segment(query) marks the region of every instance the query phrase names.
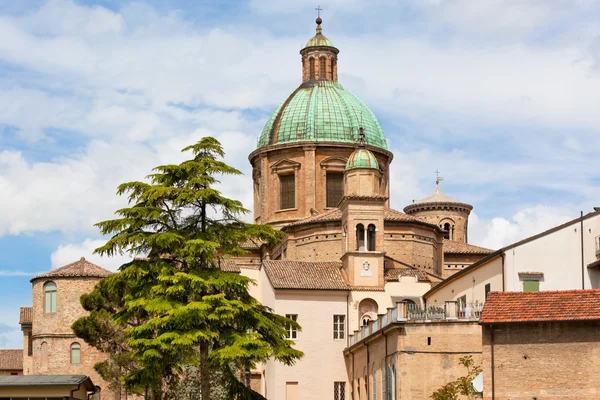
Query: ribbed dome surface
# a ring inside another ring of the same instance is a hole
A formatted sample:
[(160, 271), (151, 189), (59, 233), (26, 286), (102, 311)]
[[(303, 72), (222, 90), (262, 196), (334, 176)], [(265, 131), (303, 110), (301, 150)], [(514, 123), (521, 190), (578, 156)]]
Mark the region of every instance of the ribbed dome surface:
[(373, 154), (373, 153), (368, 150), (363, 148), (359, 148), (352, 153), (349, 158), (346, 165), (345, 170), (349, 170), (359, 168), (379, 169), (377, 160)]
[(369, 108), (359, 99), (336, 82), (327, 80), (310, 80), (303, 84), (278, 106), (267, 122), (259, 139), (258, 148), (269, 145), (306, 142), (320, 142), (357, 143), (360, 126), (364, 129), (366, 144), (387, 150), (387, 144), (382, 130), (376, 118)]
[(307, 43), (305, 47), (305, 48), (312, 47), (326, 46), (327, 47), (335, 47), (331, 41), (321, 33), (318, 33), (310, 39)]

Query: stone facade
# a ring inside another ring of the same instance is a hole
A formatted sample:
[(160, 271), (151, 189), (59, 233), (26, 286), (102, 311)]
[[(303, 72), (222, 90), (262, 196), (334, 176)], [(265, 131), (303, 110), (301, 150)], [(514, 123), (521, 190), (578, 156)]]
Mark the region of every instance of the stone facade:
[(386, 399), (390, 390), (395, 392), (394, 398), (398, 400), (418, 400), (427, 399), (435, 391), (450, 381), (465, 375), (465, 368), (458, 363), (461, 357), (471, 355), (477, 364), (481, 362), (482, 347), (481, 342), (481, 331), (476, 321), (443, 321), (439, 322), (400, 322), (394, 323), (380, 330), (375, 330), (358, 343), (349, 347), (345, 352), (347, 369), (351, 383), (350, 398), (354, 400)]
[[(597, 378), (597, 371), (600, 366), (600, 322), (563, 322), (520, 324), (504, 324), (492, 327), (483, 325), (483, 354), (484, 400), (556, 399), (571, 400), (596, 399), (600, 398), (600, 385)], [(494, 369), (492, 390), (492, 346)]]

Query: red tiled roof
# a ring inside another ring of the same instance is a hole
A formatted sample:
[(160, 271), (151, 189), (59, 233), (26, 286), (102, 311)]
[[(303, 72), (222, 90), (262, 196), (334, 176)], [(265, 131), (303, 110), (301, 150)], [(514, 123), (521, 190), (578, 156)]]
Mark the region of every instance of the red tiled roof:
[(33, 307), (29, 306), (30, 307), (20, 307), (20, 317), (19, 324), (31, 324), (32, 322)]
[(419, 282), (429, 282), (429, 280), (426, 273), (418, 269), (414, 268), (391, 268), (385, 270), (385, 281), (398, 281), (400, 277), (406, 276), (410, 276), (417, 277)]
[(279, 260), (270, 260), (263, 263), (267, 275), (271, 283), (275, 289), (338, 290), (347, 290), (348, 286), (343, 276), (341, 269), (341, 262), (315, 262)]
[(82, 257), (79, 261), (74, 262), (64, 266), (36, 276), (31, 281), (42, 278), (59, 278), (82, 277), (88, 277), (105, 278), (113, 273), (101, 267), (86, 260)]
[[(301, 220), (288, 224), (284, 228), (313, 223), (341, 221), (342, 213), (339, 208), (336, 208), (317, 215), (305, 218)], [(414, 222), (419, 224), (438, 228), (436, 225), (428, 223), (423, 220), (385, 206), (384, 211), (384, 220), (387, 221)]]
[(578, 321), (595, 320), (600, 320), (600, 289), (586, 290), (545, 291), (535, 292), (491, 292), (487, 298), (480, 319), (480, 323), (484, 324), (524, 322)]
[(450, 240), (444, 238), (443, 245), (443, 251), (446, 255), (448, 253), (457, 254), (488, 254), (493, 252), (493, 250), (469, 244)]
[(14, 350), (0, 350), (0, 371), (23, 371), (23, 350), (21, 349)]

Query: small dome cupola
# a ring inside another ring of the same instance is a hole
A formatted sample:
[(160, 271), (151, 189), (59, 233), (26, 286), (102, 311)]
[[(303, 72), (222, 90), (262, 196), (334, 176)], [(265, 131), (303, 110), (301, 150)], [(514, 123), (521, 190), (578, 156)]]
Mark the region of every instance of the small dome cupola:
[(443, 179), (436, 169), (436, 185), (433, 194), (421, 200), (416, 200), (411, 204), (404, 208), (405, 213), (422, 219), (430, 223), (438, 225), (444, 232), (444, 238), (451, 240), (466, 243), (468, 242), (468, 218), (473, 206), (448, 196), (441, 192), (439, 184)]
[(352, 153), (348, 159), (345, 169), (346, 171), (359, 168), (364, 169), (372, 169), (379, 170), (379, 164), (376, 158), (373, 153), (365, 148), (364, 141), (365, 134), (363, 128), (359, 128), (359, 147)]
[(339, 51), (328, 38), (322, 34), (322, 20), (320, 17), (320, 8), (318, 8), (319, 16), (316, 20), (317, 26), (315, 35), (309, 40), (304, 48), (299, 52), (302, 56), (302, 82), (318, 81), (327, 80), (337, 82), (337, 55)]

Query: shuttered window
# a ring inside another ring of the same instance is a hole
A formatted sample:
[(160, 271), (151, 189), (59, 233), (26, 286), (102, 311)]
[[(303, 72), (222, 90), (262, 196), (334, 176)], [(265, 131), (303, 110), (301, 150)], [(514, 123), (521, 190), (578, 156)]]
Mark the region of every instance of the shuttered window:
[(295, 175), (291, 174), (292, 175), (280, 175), (280, 209), (288, 209), (295, 208)]
[(535, 292), (539, 291), (539, 281), (533, 280), (527, 280), (523, 281), (523, 291), (526, 292)]
[(326, 207), (336, 207), (341, 199), (343, 195), (343, 174), (339, 173), (327, 173), (327, 178), (326, 186), (327, 192), (327, 198)]

